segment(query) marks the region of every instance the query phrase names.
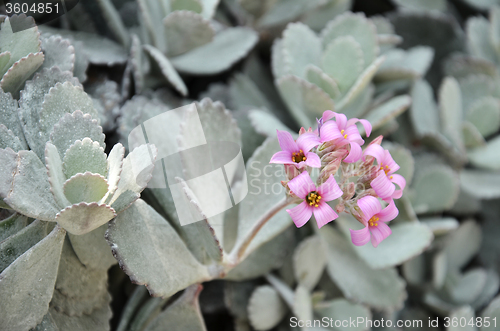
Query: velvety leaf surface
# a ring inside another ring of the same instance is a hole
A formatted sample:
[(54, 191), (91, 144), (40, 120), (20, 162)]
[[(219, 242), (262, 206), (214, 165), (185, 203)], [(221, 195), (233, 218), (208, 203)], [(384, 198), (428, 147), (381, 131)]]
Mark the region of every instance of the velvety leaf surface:
[(57, 222), (70, 233), (77, 235), (85, 234), (101, 226), (109, 221), (116, 216), (115, 210), (111, 207), (105, 204), (99, 204), (95, 202), (90, 203), (83, 202), (75, 204), (64, 209), (56, 215), (55, 220)]
[[(168, 222), (148, 205), (141, 200), (137, 200), (134, 204), (123, 212), (110, 224), (106, 237), (112, 249), (114, 255), (118, 260), (121, 267), (130, 277), (133, 282), (146, 285), (151, 293), (157, 296), (169, 296), (192, 284), (210, 279), (209, 271), (197, 261)], [(130, 235), (137, 239), (133, 241), (129, 241)]]
[(166, 30), (165, 31), (167, 40), (168, 56), (177, 56), (212, 41), (215, 35), (215, 31), (208, 21), (201, 16), (191, 11), (175, 11), (165, 17), (163, 22)]
[(64, 156), (63, 161), (63, 170), (65, 175), (68, 179), (77, 174), (81, 173), (90, 172), (95, 174), (99, 174), (103, 176), (107, 176), (107, 157), (103, 149), (97, 141), (93, 141), (89, 138), (85, 138), (82, 140), (77, 140), (69, 147)]
[[(27, 330), (34, 327), (41, 322), (49, 307), (49, 303), (52, 297), (55, 284), (62, 246), (66, 232), (61, 227), (55, 227), (49, 235), (27, 251), (17, 259), (6, 269), (0, 275), (0, 292), (2, 299), (0, 303), (0, 320), (2, 320), (2, 327), (11, 330)], [(23, 274), (23, 278), (18, 276)]]
[(287, 307), (276, 290), (272, 286), (264, 285), (256, 288), (252, 294), (248, 304), (248, 314), (250, 322), (255, 329), (256, 330), (269, 330), (276, 326), (281, 320), (287, 312)]

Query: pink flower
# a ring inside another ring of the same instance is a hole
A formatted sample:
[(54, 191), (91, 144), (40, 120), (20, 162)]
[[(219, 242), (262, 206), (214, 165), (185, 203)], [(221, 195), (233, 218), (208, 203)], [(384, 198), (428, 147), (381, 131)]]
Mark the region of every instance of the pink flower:
[[(378, 196), (385, 200), (398, 199), (402, 196), (406, 183), (404, 177), (398, 174), (394, 174), (400, 167), (393, 159), (388, 150), (386, 150), (379, 145), (374, 144), (369, 146), (365, 150), (364, 155), (367, 155), (375, 157), (379, 166), (379, 171), (377, 176), (371, 183), (372, 188), (374, 189)], [(398, 185), (400, 189), (396, 190), (394, 183)]]
[(350, 229), (352, 243), (357, 246), (362, 246), (369, 242), (371, 237), (372, 246), (376, 247), (393, 232), (386, 223), (392, 220), (397, 216), (399, 212), (392, 200), (387, 207), (382, 210), (381, 204), (378, 199), (372, 196), (367, 196), (358, 200), (357, 203), (363, 214), (362, 219), (365, 225), (365, 228), (358, 230), (354, 230)]
[(333, 176), (330, 176), (327, 181), (322, 184), (318, 187), (312, 181), (306, 170), (292, 180), (287, 184), (293, 193), (304, 201), (295, 207), (287, 210), (295, 224), (299, 228), (306, 224), (313, 212), (317, 222), (318, 228), (320, 228), (338, 217), (337, 213), (325, 202), (334, 200), (340, 197), (343, 193), (336, 182)]
[[(321, 142), (331, 141), (334, 140), (336, 144), (340, 146), (348, 144), (350, 145), (350, 153), (344, 160), (345, 162), (350, 163), (356, 162), (361, 158), (362, 154), (361, 146), (364, 142), (356, 125), (357, 121), (361, 123), (365, 129), (367, 136), (371, 135), (371, 125), (368, 120), (354, 118), (347, 120), (347, 117), (343, 114), (336, 113), (327, 109), (323, 114), (321, 121), (323, 123), (319, 132)], [(335, 117), (335, 121), (328, 121), (328, 120)]]
[(293, 164), (300, 169), (306, 166), (318, 168), (322, 165), (318, 155), (309, 151), (320, 143), (315, 133), (304, 133), (300, 135), (296, 142), (289, 132), (276, 130), (280, 146), (282, 150), (274, 154), (269, 163), (289, 164)]

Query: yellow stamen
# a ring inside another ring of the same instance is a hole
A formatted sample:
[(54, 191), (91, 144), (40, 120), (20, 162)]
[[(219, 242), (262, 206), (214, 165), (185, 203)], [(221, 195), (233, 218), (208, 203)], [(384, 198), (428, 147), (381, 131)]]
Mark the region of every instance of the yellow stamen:
[(314, 192), (311, 192), (307, 195), (306, 200), (309, 204), (310, 206), (319, 207), (319, 204), (321, 197), (318, 193), (313, 191)]
[(393, 176), (390, 176), (390, 179), (393, 179)]
[(344, 139), (347, 139), (347, 136), (349, 135), (345, 134), (344, 137)]
[(370, 226), (378, 226), (379, 217), (375, 216), (374, 216), (368, 221)]
[(306, 161), (307, 158), (305, 156), (302, 150), (298, 151), (300, 152), (293, 152), (292, 155), (292, 161), (296, 163), (299, 163), (303, 161)]
[(306, 161), (306, 157), (303, 157), (302, 160), (305, 161)]
[(346, 130), (341, 130), (341, 134), (343, 135), (345, 131)]

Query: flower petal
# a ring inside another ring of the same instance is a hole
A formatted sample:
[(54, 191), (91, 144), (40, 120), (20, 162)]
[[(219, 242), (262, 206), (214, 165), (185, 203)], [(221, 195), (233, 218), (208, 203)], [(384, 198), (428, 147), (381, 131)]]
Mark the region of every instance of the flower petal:
[(390, 170), (391, 171), (387, 173), (391, 173), (395, 172), (400, 169), (400, 166), (395, 162), (390, 153), (388, 150), (385, 150), (384, 153), (384, 157), (382, 163), (383, 161), (384, 166), (388, 166)]
[(394, 185), (388, 178), (383, 170), (380, 170), (377, 177), (371, 182), (371, 186), (375, 191), (377, 195), (383, 199), (386, 199), (391, 197), (395, 190), (395, 186)]
[(340, 131), (341, 130), (345, 130), (347, 126), (347, 119), (346, 115), (345, 115), (341, 113), (334, 113), (335, 118), (337, 125)]
[(304, 153), (308, 152), (313, 148), (319, 145), (320, 143), (320, 139), (316, 134), (312, 133), (305, 133), (301, 135), (300, 135), (297, 140), (296, 142), (298, 146), (298, 148), (302, 150)]
[(344, 162), (349, 163), (353, 163), (359, 161), (362, 156), (362, 150), (359, 144), (355, 142), (351, 142), (350, 145), (351, 148), (349, 154), (344, 160)]
[(364, 143), (364, 141), (359, 133), (359, 131), (355, 125), (351, 125), (346, 128), (344, 134), (348, 135), (347, 136), (347, 140), (350, 142), (356, 142), (361, 145), (365, 144)]
[(377, 226), (369, 227), (372, 235), (371, 240), (373, 246), (376, 247), (385, 239), (389, 236), (389, 235), (393, 233), (387, 224), (383, 222), (379, 222)]
[(325, 202), (321, 200), (318, 207), (314, 207), (313, 210), (314, 215), (318, 226), (318, 228), (320, 228), (330, 222), (337, 218), (338, 218), (338, 214)]
[(362, 246), (369, 242), (371, 237), (368, 226), (364, 228), (359, 230), (354, 230), (350, 229), (352, 243), (357, 246)]
[(390, 181), (396, 184), (401, 188), (397, 190), (396, 190), (392, 196), (394, 199), (398, 199), (402, 196), (404, 189), (406, 185), (406, 181), (403, 176), (402, 176), (398, 174), (392, 174), (390, 177)]
[(273, 155), (270, 161), (270, 163), (287, 164), (295, 164), (294, 160), (293, 162), (292, 159), (292, 153), (289, 151), (279, 151)]
[(341, 138), (343, 138), (338, 127), (336, 123), (332, 121), (329, 121), (322, 125), (320, 132), (321, 142), (325, 142)]
[(340, 197), (343, 193), (341, 189), (339, 187), (333, 175), (330, 175), (330, 176), (327, 181), (323, 183), (318, 187), (317, 191), (324, 201), (331, 201), (336, 199)]
[(300, 198), (305, 199), (307, 195), (311, 192), (316, 190), (316, 186), (315, 185), (311, 179), (307, 171), (305, 171), (290, 181), (289, 180), (288, 185), (292, 192)]
[(368, 137), (369, 137), (371, 133), (372, 129), (372, 125), (371, 124), (368, 120), (355, 118), (354, 118), (347, 120), (347, 125), (348, 127), (358, 122), (360, 122), (363, 126), (365, 130), (367, 138)]
[(280, 147), (284, 151), (294, 152), (298, 152), (300, 150), (299, 149), (291, 134), (289, 133), (290, 132), (277, 130), (277, 135)]
[(394, 201), (392, 199), (387, 207), (386, 207), (376, 215), (379, 217), (380, 221), (384, 222), (388, 222), (394, 219), (398, 215), (399, 211), (395, 205)]
[(311, 218), (312, 212), (312, 207), (310, 207), (304, 200), (302, 203), (291, 209), (287, 209), (286, 211), (288, 212), (296, 226), (297, 227), (299, 228), (306, 224), (309, 219)]
[(334, 117), (336, 113), (330, 110), (326, 110), (326, 112), (325, 110), (322, 116), (323, 123), (324, 123)]
[(321, 167), (321, 161), (318, 155), (312, 152), (310, 152), (306, 154), (306, 159), (305, 164), (311, 167), (317, 168)]
[(381, 205), (378, 199), (372, 196), (365, 196), (357, 201), (357, 203), (359, 207), (363, 213), (363, 220), (366, 222), (372, 218), (376, 214), (380, 213), (381, 209)]
[(382, 163), (383, 163), (385, 156), (384, 148), (377, 144), (374, 144), (367, 146), (364, 152), (365, 157), (367, 155), (374, 157), (379, 165)]

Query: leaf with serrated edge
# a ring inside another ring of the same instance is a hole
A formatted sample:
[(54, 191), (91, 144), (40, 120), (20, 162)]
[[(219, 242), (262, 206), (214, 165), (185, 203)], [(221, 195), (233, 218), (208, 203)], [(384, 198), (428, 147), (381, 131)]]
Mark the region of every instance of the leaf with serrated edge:
[(215, 31), (209, 21), (204, 19), (202, 16), (190, 11), (174, 11), (163, 19), (167, 41), (168, 56), (177, 56), (212, 41), (215, 35)]
[(362, 72), (365, 66), (362, 49), (353, 37), (349, 36), (343, 36), (335, 39), (327, 46), (322, 55), (321, 62), (321, 67), (325, 73), (332, 77), (338, 84), (340, 90), (343, 94), (351, 87)]
[[(434, 237), (432, 231), (424, 224), (417, 222), (408, 222), (391, 225), (392, 234), (382, 242), (375, 248), (369, 243), (363, 246), (355, 246), (354, 249), (360, 258), (364, 260), (371, 268), (380, 269), (397, 266), (424, 252), (430, 245)], [(353, 218), (349, 216), (344, 216), (336, 221), (340, 225), (346, 236), (349, 236), (349, 229), (358, 230), (364, 227)]]
[(54, 221), (56, 215), (60, 209), (51, 192), (46, 168), (33, 151), (23, 151), (18, 152), (17, 169), (12, 183), (12, 187), (4, 200), (11, 207), (22, 214), (30, 217), (48, 221)]
[[(196, 260), (172, 227), (167, 221), (143, 201), (139, 199), (130, 207), (120, 214), (110, 225), (106, 233), (106, 238), (111, 246), (114, 255), (119, 262), (120, 266), (130, 277), (133, 282), (139, 284), (145, 284), (153, 295), (167, 297), (190, 285), (208, 280), (212, 278), (208, 270)], [(133, 241), (129, 240), (130, 236), (137, 238)]]
[[(47, 312), (52, 296), (57, 275), (62, 246), (66, 232), (61, 228), (56, 226), (49, 235), (32, 247), (17, 259), (6, 269), (0, 275), (0, 292), (2, 299), (0, 303), (0, 320), (2, 320), (2, 327), (11, 330), (27, 330), (34, 327), (41, 322), (43, 317)], [(18, 276), (23, 274), (23, 278)], [(36, 300), (32, 299), (36, 296)], [(14, 287), (16, 291), (12, 290)]]
[(64, 193), (69, 202), (73, 204), (84, 202), (90, 203), (99, 201), (106, 193), (108, 189), (108, 185), (106, 179), (102, 175), (89, 172), (77, 173), (65, 182), (63, 187)]
[(283, 40), (281, 39), (275, 39), (275, 40), (272, 46), (271, 53), (272, 51), (271, 58), (271, 68), (275, 79), (278, 79), (286, 75), (291, 74), (291, 69), (290, 64), (285, 60), (291, 56), (287, 53), (289, 52), (284, 49)]
[(66, 197), (63, 190), (63, 186), (66, 179), (63, 170), (63, 163), (57, 150), (55, 146), (49, 142), (47, 142), (45, 152), (45, 160), (47, 171), (48, 178), (50, 185), (50, 189), (54, 197), (58, 204), (62, 208), (68, 206), (71, 204)]
[(61, 36), (53, 35), (49, 37), (42, 36), (41, 41), (41, 46), (42, 50), (45, 55), (45, 60), (41, 68), (50, 68), (57, 65), (61, 70), (65, 71), (69, 71), (73, 72), (74, 67), (75, 63), (75, 48), (71, 44), (70, 40), (61, 38)]
[(362, 48), (364, 63), (366, 65), (373, 62), (379, 53), (379, 48), (377, 43), (376, 26), (362, 14), (356, 14), (348, 12), (338, 16), (327, 24), (321, 32), (323, 47), (325, 48), (336, 38), (344, 36), (352, 36)]
[(492, 199), (500, 197), (500, 174), (496, 171), (477, 170), (473, 170), (463, 169), (460, 174), (460, 184), (462, 189), (471, 195), (477, 198), (482, 199)]
[(35, 151), (41, 159), (43, 156), (46, 141), (40, 140), (40, 135), (39, 122), (40, 118), (39, 113), (43, 103), (45, 96), (56, 83), (69, 81), (76, 86), (81, 86), (77, 79), (73, 77), (71, 72), (65, 71), (61, 71), (57, 66), (49, 69), (44, 69), (37, 73), (32, 80), (26, 82), (25, 88), (21, 92), (21, 96), (19, 102), (20, 107), (19, 116), (20, 121), (23, 127), (24, 134), (31, 149)]
[(0, 149), (10, 148), (16, 152), (27, 149), (27, 146), (16, 136), (14, 134), (11, 130), (7, 129), (6, 125), (0, 124)]
[(114, 145), (107, 158), (107, 181), (109, 186), (106, 195), (102, 200), (106, 202), (108, 197), (112, 197), (116, 190), (118, 186), (118, 182), (120, 181), (120, 177), (122, 170), (123, 162), (125, 153), (125, 149), (121, 143), (116, 143), (118, 144)]
[(0, 82), (0, 86), (5, 92), (9, 92), (13, 94), (13, 96), (17, 98), (19, 95), (19, 91), (25, 82), (42, 64), (44, 60), (44, 54), (40, 52), (34, 54), (32, 53), (22, 58), (17, 62), (13, 64), (11, 68), (7, 71), (3, 77)]
[(283, 46), (286, 51), (286, 60), (291, 69), (290, 73), (301, 78), (305, 78), (306, 66), (311, 64), (319, 67), (322, 48), (320, 39), (313, 30), (312, 30), (305, 24), (299, 22), (297, 23), (289, 23), (283, 33)]
[(122, 165), (122, 169), (116, 190), (108, 204), (113, 204), (120, 196), (120, 195), (129, 191), (135, 193), (135, 196), (131, 198), (128, 204), (130, 204), (138, 198), (140, 193), (144, 190), (152, 176), (152, 173), (154, 168), (158, 150), (153, 144), (145, 144), (136, 148), (130, 153), (127, 156), (124, 160)]
[(97, 228), (106, 223), (116, 216), (115, 210), (106, 204), (99, 204), (95, 202), (89, 203), (82, 202), (68, 207), (67, 207), (57, 214), (55, 221), (59, 223), (64, 229), (73, 234), (80, 235), (87, 233)]
[(45, 97), (39, 114), (40, 118), (39, 126), (40, 130), (43, 134), (43, 138), (48, 140), (55, 124), (67, 113), (72, 113), (77, 110), (78, 110), (85, 114), (89, 114), (93, 119), (98, 119), (98, 115), (93, 105), (92, 99), (84, 92), (82, 87), (73, 85), (69, 82), (62, 83), (58, 83), (53, 87), (49, 91)]
[(352, 102), (357, 100), (355, 99), (361, 94), (362, 94), (365, 89), (372, 80), (373, 77), (382, 63), (383, 63), (385, 59), (383, 56), (374, 60), (374, 62), (369, 65), (359, 76), (344, 97), (339, 103), (337, 107), (338, 109), (342, 109)]
[[(0, 72), (0, 77), (2, 77), (9, 68), (17, 61), (31, 53), (36, 53), (40, 52), (40, 35), (37, 26), (14, 33), (11, 26), (11, 22), (12, 18), (6, 18), (1, 25), (0, 29), (2, 32), (0, 35), (0, 54), (8, 50), (11, 54), (10, 59), (5, 66), (3, 72)], [(17, 24), (22, 24), (26, 23), (26, 27), (33, 23), (33, 18), (24, 16), (17, 16), (15, 19)]]
[(144, 330), (145, 331), (162, 331), (167, 329), (170, 331), (183, 331), (187, 330), (192, 331), (206, 331), (205, 323), (199, 305), (199, 295), (203, 287), (199, 283), (188, 287), (178, 299), (170, 305), (162, 312), (152, 320)]
[(144, 87), (144, 76), (146, 73), (144, 66), (143, 51), (139, 37), (135, 34), (131, 34), (131, 42), (130, 59), (132, 67), (132, 72), (133, 74), (136, 93), (141, 93)]
[(306, 68), (305, 78), (306, 76), (307, 81), (316, 85), (323, 90), (334, 100), (340, 97), (341, 93), (338, 86), (337, 82), (332, 78), (321, 70), (320, 68), (313, 65), (308, 65)]
[(293, 267), (295, 278), (301, 285), (312, 291), (318, 282), (322, 274), (326, 264), (326, 257), (321, 246), (321, 238), (317, 236), (312, 236), (303, 240), (296, 248), (293, 257)]
[(377, 270), (372, 269), (361, 258), (357, 256), (351, 243), (331, 227), (324, 227), (321, 232), (321, 236), (323, 240), (323, 246), (326, 250), (327, 262), (327, 270), (329, 275), (347, 298), (366, 304), (374, 308), (391, 311), (402, 307), (405, 299), (407, 295), (405, 289), (405, 282), (397, 275), (397, 271), (393, 268)]
[(18, 116), (18, 105), (17, 100), (13, 99), (12, 95), (10, 93), (6, 93), (0, 89), (0, 123), (1, 123), (14, 133), (14, 135), (18, 137), (25, 147), (24, 149), (28, 149), (24, 136), (23, 130), (20, 122)]
[(99, 174), (103, 176), (107, 176), (107, 158), (103, 148), (100, 146), (99, 142), (93, 141), (89, 138), (85, 138), (81, 141), (77, 140), (70, 146), (66, 152), (63, 159), (63, 169), (64, 173), (68, 179), (73, 176), (79, 173), (89, 172)]
[(104, 142), (105, 136), (102, 131), (102, 127), (98, 125), (97, 120), (91, 118), (90, 114), (84, 114), (78, 110), (71, 114), (64, 115), (54, 127), (53, 131), (50, 136), (50, 140), (57, 148), (62, 159), (69, 147), (78, 140), (82, 140), (85, 138), (90, 138), (93, 142), (98, 142), (101, 147), (105, 148), (105, 144)]
[(315, 85), (299, 78), (295, 76), (284, 76), (277, 81), (277, 86), (280, 93), (294, 118), (301, 126), (308, 127), (314, 126), (315, 122), (315, 118), (319, 118), (325, 110), (330, 110), (335, 109), (334, 103), (331, 99), (328, 94)]
[(160, 68), (163, 75), (167, 80), (178, 92), (184, 96), (186, 96), (188, 92), (187, 88), (184, 82), (178, 73), (172, 65), (170, 60), (158, 49), (150, 45), (144, 45), (143, 47), (146, 52), (154, 59)]
[(272, 286), (264, 285), (256, 288), (249, 299), (248, 308), (248, 316), (251, 324), (255, 330), (269, 330), (276, 326), (286, 314), (288, 309), (277, 291)]
[(235, 63), (244, 57), (254, 46), (258, 40), (256, 32), (247, 28), (240, 27), (229, 28), (217, 34), (212, 42), (206, 44), (178, 57), (172, 59), (173, 66), (179, 71), (196, 75), (206, 75), (218, 73), (228, 69)]

